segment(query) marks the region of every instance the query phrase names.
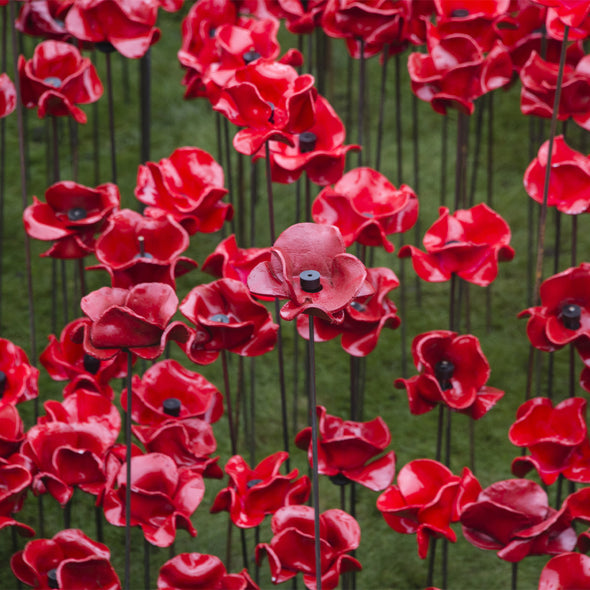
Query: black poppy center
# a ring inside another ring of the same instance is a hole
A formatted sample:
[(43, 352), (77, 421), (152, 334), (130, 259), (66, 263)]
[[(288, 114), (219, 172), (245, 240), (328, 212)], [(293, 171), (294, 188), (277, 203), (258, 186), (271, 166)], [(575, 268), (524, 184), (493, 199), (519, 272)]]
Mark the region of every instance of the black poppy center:
[(329, 476), (330, 481), (334, 484), (338, 486), (343, 486), (348, 484), (352, 481), (342, 473), (338, 473), (338, 474), (331, 476)]
[(162, 403), (162, 408), (165, 414), (170, 415), (168, 416), (178, 417), (182, 406), (181, 401), (177, 398), (172, 397), (165, 399)]
[(299, 135), (299, 149), (300, 153), (306, 153), (314, 151), (316, 147), (317, 142), (317, 138), (316, 134), (310, 131), (305, 131)]
[(243, 54), (243, 60), (246, 65), (247, 65), (260, 58), (261, 56), (258, 52), (253, 49), (251, 49)]
[(353, 301), (350, 303), (350, 307), (359, 312), (363, 312), (366, 311), (366, 306), (363, 304), (357, 301)]
[(3, 395), (6, 389), (8, 384), (8, 380), (6, 375), (5, 372), (0, 370), (0, 395)]
[(580, 328), (581, 323), (580, 321), (582, 310), (580, 306), (572, 303), (564, 306), (561, 311), (561, 319), (563, 324), (567, 329), (572, 330), (576, 330)]
[(145, 247), (145, 239), (143, 236), (139, 236), (138, 239), (139, 252), (135, 257), (135, 258), (139, 258), (152, 259), (153, 255), (148, 252), (146, 252)]
[(455, 18), (460, 18), (469, 16), (469, 10), (465, 8), (460, 8), (462, 9), (456, 9), (451, 12), (451, 16)]
[(300, 281), (300, 285), (303, 291), (310, 293), (316, 293), (322, 290), (322, 286), (320, 280), (320, 273), (316, 270), (304, 270), (299, 274)]
[(100, 368), (100, 359), (86, 353), (83, 358), (83, 366), (86, 371), (92, 374), (96, 374)]
[(267, 103), (271, 110), (271, 112), (268, 118), (268, 122), (272, 124), (276, 123), (275, 122), (274, 115), (275, 117), (275, 106), (272, 102), (268, 101)]
[(254, 479), (247, 482), (247, 488), (249, 489), (260, 483), (264, 483), (262, 479)]
[(60, 88), (62, 84), (62, 80), (58, 77), (54, 76), (50, 76), (46, 78), (45, 77), (44, 82), (47, 84), (55, 88)]
[(87, 217), (87, 212), (84, 208), (80, 207), (72, 207), (67, 212), (67, 216), (69, 221), (79, 221)]
[(228, 315), (220, 313), (219, 313), (212, 316), (210, 317), (211, 321), (227, 324), (231, 323), (230, 322), (230, 319)]
[(57, 570), (58, 569), (54, 568), (47, 572), (47, 582), (49, 587), (54, 589), (58, 589), (59, 585), (57, 577)]
[(103, 53), (112, 53), (116, 50), (112, 43), (108, 41), (99, 41), (101, 42), (96, 42), (95, 45), (96, 49), (97, 49)]
[(452, 385), (450, 381), (453, 375), (455, 368), (454, 364), (447, 360), (442, 360), (437, 362), (435, 366), (435, 376), (440, 385), (443, 390), (447, 390), (452, 388)]

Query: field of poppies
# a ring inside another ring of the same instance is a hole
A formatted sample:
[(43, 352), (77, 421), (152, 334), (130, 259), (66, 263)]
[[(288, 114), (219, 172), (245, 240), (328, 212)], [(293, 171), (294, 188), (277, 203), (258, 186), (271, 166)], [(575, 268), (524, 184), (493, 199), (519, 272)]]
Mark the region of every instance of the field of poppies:
[(0, 81), (0, 559), (1, 587), (78, 588), (303, 588), (590, 588), (590, 458), (586, 414), (590, 377), (590, 236), (584, 225), (590, 206), (589, 111), (590, 73), (584, 43), (590, 29), (590, 2), (579, 0), (290, 0), (35, 0), (0, 2), (3, 72)]

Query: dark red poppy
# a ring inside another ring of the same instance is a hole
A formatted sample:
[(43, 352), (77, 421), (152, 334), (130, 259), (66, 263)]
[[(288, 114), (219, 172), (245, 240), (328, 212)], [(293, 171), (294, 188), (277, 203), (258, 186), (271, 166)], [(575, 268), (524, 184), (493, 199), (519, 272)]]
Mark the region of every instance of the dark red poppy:
[(65, 24), (67, 31), (78, 40), (99, 44), (111, 44), (119, 53), (128, 58), (139, 58), (143, 56), (151, 45), (159, 40), (160, 30), (155, 27), (157, 16), (157, 10), (160, 4), (160, 0), (86, 0), (82, 2), (75, 2), (66, 15)]
[(561, 590), (590, 590), (590, 557), (581, 553), (567, 552), (551, 558), (543, 568), (539, 581), (538, 590), (553, 590), (557, 588)]
[(47, 40), (36, 45), (32, 59), (27, 61), (23, 55), (19, 56), (18, 65), (22, 103), (29, 108), (38, 107), (38, 115), (41, 119), (47, 115), (56, 116), (72, 116), (79, 124), (87, 123), (86, 113), (76, 105), (95, 102), (102, 96), (103, 88), (95, 69), (89, 58), (82, 57), (78, 49), (73, 45), (60, 41)]
[(377, 506), (388, 525), (396, 531), (403, 534), (417, 534), (418, 553), (420, 558), (426, 559), (431, 538), (445, 538), (452, 542), (456, 542), (456, 535), (450, 524), (459, 520), (459, 516), (463, 506), (476, 498), (481, 489), (478, 481), (468, 468), (464, 468), (461, 477), (455, 475), (444, 465), (436, 461), (428, 459), (417, 459), (405, 465), (398, 474), (397, 485), (392, 485), (381, 494), (377, 500)]
[[(533, 52), (521, 70), (520, 77), (522, 85), (521, 96), (521, 112), (526, 115), (534, 115), (545, 118), (551, 118), (552, 114), (559, 70), (559, 64), (542, 59), (538, 53)], [(590, 74), (589, 70), (590, 56), (584, 56), (575, 66), (566, 64), (562, 76), (560, 100), (557, 116), (558, 120), (563, 121), (571, 117), (579, 125), (585, 129), (590, 129), (590, 114), (588, 108), (588, 96), (590, 92)]]
[(90, 590), (119, 590), (121, 585), (117, 575), (110, 562), (110, 552), (106, 545), (94, 541), (77, 529), (66, 529), (58, 532), (52, 539), (36, 539), (27, 543), (25, 548), (12, 556), (10, 564), (13, 572), (17, 578), (26, 584), (40, 589), (61, 588), (84, 588)]
[(225, 567), (219, 558), (213, 555), (194, 553), (182, 553), (165, 562), (160, 569), (157, 584), (157, 590), (259, 590), (259, 588), (250, 577), (246, 569), (237, 574), (228, 574)]
[(7, 458), (18, 451), (24, 438), (24, 426), (17, 407), (13, 404), (0, 405), (0, 458)]
[(39, 370), (32, 366), (24, 350), (17, 346), (9, 340), (0, 337), (0, 405), (9, 404), (16, 404), (36, 398), (38, 395), (38, 386)]
[(371, 294), (374, 290), (366, 280), (367, 270), (359, 259), (345, 252), (345, 245), (339, 230), (333, 226), (310, 223), (300, 223), (291, 226), (282, 232), (270, 250), (270, 260), (259, 264), (252, 270), (248, 278), (248, 287), (253, 294), (259, 296), (285, 298), (290, 300), (281, 308), (281, 317), (286, 320), (291, 320), (301, 313), (306, 313), (337, 323), (343, 321), (344, 315), (343, 309), (355, 298)]
[(401, 185), (398, 190), (382, 174), (370, 168), (362, 167), (349, 171), (332, 187), (326, 187), (318, 195), (312, 206), (312, 215), (315, 222), (337, 226), (340, 230), (347, 247), (356, 242), (368, 246), (383, 246), (387, 252), (393, 252), (394, 246), (385, 236), (395, 233), (401, 233), (408, 230), (415, 224), (418, 214), (418, 200), (413, 190), (408, 185)]
[[(186, 529), (193, 538), (197, 533), (191, 522), (190, 518), (202, 500), (205, 488), (202, 476), (195, 471), (188, 469), (179, 469), (172, 458), (161, 453), (151, 453), (131, 457), (131, 526), (140, 526), (147, 541), (159, 547), (169, 547), (175, 540), (177, 527)], [(123, 463), (116, 477), (108, 483), (103, 500), (104, 513), (108, 522), (116, 526), (125, 526), (126, 463)]]
[(562, 472), (567, 478), (569, 469), (574, 465), (577, 458), (576, 450), (587, 440), (587, 431), (585, 418), (586, 402), (583, 398), (575, 397), (567, 399), (554, 406), (549, 398), (535, 398), (527, 401), (518, 408), (516, 419), (509, 431), (510, 442), (519, 447), (527, 447), (531, 454), (515, 458), (512, 464), (512, 473), (518, 477), (522, 477), (532, 469), (536, 469), (543, 482), (547, 485), (553, 484)]
[[(318, 428), (318, 473), (329, 476), (335, 484), (343, 485), (352, 481), (360, 484), (374, 491), (381, 491), (391, 484), (395, 473), (395, 453), (391, 451), (381, 455), (391, 441), (391, 433), (381, 416), (366, 422), (355, 422), (327, 414), (324, 406), (317, 406)], [(298, 433), (295, 440), (296, 446), (308, 451), (308, 461), (312, 464), (312, 436), (311, 427), (307, 427)]]
[[(571, 215), (590, 212), (590, 158), (568, 146), (563, 135), (554, 138), (551, 161), (551, 170), (549, 188), (547, 199), (547, 205), (556, 207), (560, 212)], [(548, 151), (549, 141), (545, 141), (540, 149), (537, 156), (528, 167), (524, 176), (524, 185), (529, 196), (539, 203), (543, 203), (545, 179), (548, 157)]]
[[(132, 420), (140, 424), (156, 426), (172, 418), (177, 418), (181, 420), (191, 418), (198, 418), (211, 423), (218, 421), (223, 413), (223, 396), (214, 385), (199, 374), (184, 367), (171, 358), (154, 364), (140, 377), (134, 374), (132, 384)], [(126, 412), (127, 406), (127, 393), (125, 389), (121, 396), (121, 405)], [(167, 409), (169, 403), (178, 406), (178, 415), (170, 414)], [(176, 400), (174, 402), (166, 402), (170, 399)]]
[(452, 409), (468, 415), (475, 419), (482, 418), (503, 396), (505, 392), (486, 385), (491, 372), (489, 364), (481, 349), (479, 341), (475, 336), (458, 334), (450, 331), (439, 330), (425, 333), (415, 337), (412, 344), (412, 352), (414, 363), (420, 373), (408, 379), (400, 378), (395, 381), (395, 386), (400, 389), (406, 388), (411, 414), (422, 414), (434, 409), (440, 402)]
[[(256, 560), (259, 565), (264, 555), (268, 556), (273, 584), (279, 584), (291, 579), (302, 572), (304, 585), (310, 590), (316, 590), (316, 566), (314, 550), (314, 508), (307, 506), (289, 506), (279, 509), (272, 518), (271, 527), (274, 536), (270, 542), (256, 545)], [(359, 546), (360, 538), (360, 527), (354, 518), (341, 510), (331, 509), (320, 514), (321, 570), (321, 587), (325, 590), (332, 590), (337, 587), (340, 575), (349, 571), (357, 571), (363, 568), (358, 560), (348, 554)]]
[(16, 109), (16, 90), (12, 80), (7, 76), (9, 75), (2, 73), (4, 74), (0, 74), (0, 118), (6, 117)]
[(94, 252), (95, 242), (95, 234), (101, 231), (106, 221), (119, 207), (120, 199), (118, 187), (114, 184), (108, 183), (92, 188), (70, 181), (63, 181), (50, 186), (45, 193), (45, 203), (33, 196), (33, 203), (24, 210), (23, 219), (26, 232), (33, 238), (45, 241), (53, 241), (51, 248), (42, 255), (57, 258), (80, 258)]
[(246, 285), (249, 273), (255, 266), (261, 262), (268, 261), (270, 257), (270, 248), (238, 248), (235, 235), (232, 234), (217, 245), (213, 253), (209, 255), (202, 265), (201, 270), (218, 278), (226, 278), (239, 280)]
[(70, 36), (65, 27), (64, 21), (66, 13), (74, 2), (74, 0), (28, 0), (21, 3), (19, 15), (15, 22), (15, 27), (23, 34), (57, 40), (66, 41)]
[(61, 332), (59, 340), (53, 335), (48, 336), (49, 343), (40, 356), (40, 362), (53, 380), (58, 381), (70, 380), (75, 390), (78, 385), (87, 386), (89, 382), (96, 384), (98, 390), (108, 397), (112, 399), (114, 393), (109, 385), (110, 380), (117, 377), (124, 377), (126, 373), (126, 364), (127, 360), (124, 354), (119, 354), (110, 359), (102, 360), (87, 354), (84, 350), (81, 339), (81, 331), (85, 323), (85, 319), (79, 318), (66, 325)]
[(180, 322), (168, 323), (177, 310), (178, 299), (171, 286), (160, 283), (141, 283), (129, 289), (103, 287), (86, 295), (81, 301), (81, 309), (88, 317), (84, 330), (84, 348), (87, 353), (102, 360), (114, 357), (123, 348), (142, 358), (153, 359), (161, 354), (166, 344), (171, 339), (181, 343), (189, 337), (188, 328)]
[(234, 124), (245, 128), (238, 131), (233, 140), (234, 149), (245, 155), (253, 155), (269, 140), (292, 142), (288, 134), (298, 134), (308, 130), (315, 122), (315, 99), (317, 92), (313, 85), (315, 80), (308, 74), (299, 75), (293, 67), (275, 62), (259, 59), (236, 71), (233, 82), (224, 88), (213, 108), (223, 114)]
[(223, 170), (210, 154), (198, 148), (185, 147), (176, 149), (168, 158), (161, 159), (158, 163), (150, 162), (139, 166), (135, 195), (144, 205), (166, 211), (192, 235), (197, 232), (210, 233), (220, 229), (224, 221), (232, 218), (233, 210), (231, 205), (220, 202), (227, 192), (224, 186), (224, 175)]
[(565, 505), (559, 511), (549, 506), (547, 495), (541, 486), (533, 481), (522, 479), (515, 479), (496, 482), (482, 491), (475, 501), (465, 506), (460, 518), (465, 538), (477, 548), (497, 551), (498, 557), (511, 562), (518, 562), (528, 555), (553, 555), (574, 550), (577, 536), (571, 525), (572, 518)]
[(214, 513), (222, 511), (229, 511), (232, 523), (241, 528), (251, 528), (260, 525), (267, 514), (274, 514), (280, 507), (303, 504), (307, 501), (310, 491), (310, 479), (306, 476), (297, 479), (299, 470), (295, 469), (285, 475), (279, 473), (281, 465), (287, 460), (288, 456), (287, 452), (277, 452), (259, 462), (253, 470), (239, 454), (229, 458), (224, 470), (229, 477), (229, 486), (221, 490), (217, 495), (210, 510)]
[(570, 343), (584, 345), (585, 341), (590, 335), (590, 263), (583, 263), (577, 267), (572, 267), (545, 280), (540, 287), (540, 297), (541, 305), (529, 308), (519, 313), (518, 317), (529, 317), (527, 325), (527, 334), (532, 345), (541, 350), (550, 352), (557, 350)]
[(282, 20), (284, 20), (287, 30), (294, 34), (307, 34), (312, 32), (315, 28), (320, 26), (323, 13), (327, 0), (278, 0), (275, 2), (269, 2), (267, 8), (273, 15)]
[(426, 252), (421, 251), (414, 246), (406, 245), (399, 250), (399, 258), (411, 257), (415, 272), (423, 279), (430, 282), (441, 282), (449, 280), (453, 273), (466, 281), (483, 287), (488, 285), (496, 278), (498, 270), (498, 262), (512, 260), (515, 251), (509, 246), (511, 235), (510, 228), (504, 219), (483, 202), (469, 209), (458, 210), (452, 215), (446, 207), (439, 207), (439, 219), (426, 231), (423, 241)]
[(241, 356), (257, 356), (265, 354), (274, 348), (277, 339), (278, 325), (273, 322), (272, 317), (264, 305), (254, 300), (246, 286), (242, 282), (231, 279), (219, 279), (211, 283), (200, 285), (192, 289), (179, 306), (180, 312), (195, 325), (195, 330), (187, 342), (185, 348), (186, 353), (193, 362), (200, 364), (208, 364), (216, 360), (221, 350), (227, 350)]
[(35, 534), (34, 530), (29, 526), (19, 522), (14, 518), (14, 514), (21, 510), (25, 497), (26, 493), (32, 482), (32, 475), (29, 469), (20, 463), (18, 457), (12, 457), (8, 459), (0, 457), (0, 530), (9, 526), (13, 526), (21, 535), (29, 537)]

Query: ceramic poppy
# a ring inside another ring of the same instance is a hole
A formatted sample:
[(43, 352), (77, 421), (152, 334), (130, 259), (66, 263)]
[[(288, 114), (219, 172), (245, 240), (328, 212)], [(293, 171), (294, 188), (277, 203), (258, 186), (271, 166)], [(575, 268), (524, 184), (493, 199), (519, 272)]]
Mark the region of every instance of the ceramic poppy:
[(26, 232), (35, 239), (53, 242), (51, 248), (42, 255), (58, 258), (80, 258), (94, 252), (95, 244), (95, 235), (102, 230), (107, 220), (119, 207), (120, 197), (118, 187), (110, 182), (93, 188), (70, 181), (62, 181), (52, 185), (45, 191), (45, 203), (33, 196), (33, 204), (27, 207), (22, 215)]
[(368, 246), (383, 246), (387, 252), (393, 252), (394, 245), (387, 239), (387, 235), (405, 232), (415, 224), (418, 216), (418, 200), (413, 190), (408, 185), (401, 185), (398, 190), (382, 174), (370, 168), (363, 167), (354, 169), (345, 174), (333, 187), (326, 187), (318, 195), (312, 206), (312, 215), (315, 222), (337, 226), (340, 230), (347, 247), (356, 242)]
[[(197, 533), (189, 519), (202, 500), (205, 488), (202, 476), (195, 471), (188, 469), (179, 469), (172, 458), (161, 453), (149, 453), (144, 455), (133, 456), (131, 460), (131, 526), (140, 526), (147, 541), (159, 547), (169, 547), (175, 540), (177, 528), (184, 528), (193, 538)], [(102, 502), (105, 516), (108, 522), (116, 526), (125, 526), (126, 516), (125, 512), (126, 482), (126, 463), (123, 463), (116, 477), (107, 484)]]
[(551, 37), (561, 40), (564, 38), (564, 30), (567, 25), (568, 28), (568, 39), (570, 40), (587, 38), (590, 33), (590, 3), (586, 0), (577, 1), (567, 0), (539, 0), (539, 4), (547, 7), (547, 12), (546, 21), (547, 31)]
[(413, 246), (407, 245), (402, 247), (399, 252), (400, 258), (411, 257), (415, 272), (424, 280), (431, 282), (441, 282), (449, 280), (453, 273), (465, 280), (479, 286), (487, 286), (496, 278), (498, 270), (498, 262), (512, 260), (515, 251), (509, 245), (511, 237), (510, 228), (504, 219), (485, 204), (481, 203), (469, 209), (459, 210), (450, 215), (448, 207), (439, 207), (439, 219), (426, 231), (423, 241), (426, 253)]
[(193, 362), (200, 364), (208, 364), (216, 360), (221, 350), (227, 350), (241, 356), (253, 357), (265, 354), (274, 348), (276, 342), (278, 329), (266, 307), (253, 299), (246, 285), (233, 279), (220, 279), (211, 283), (194, 287), (180, 304), (179, 310), (187, 319), (195, 325), (195, 330), (187, 342), (185, 348), (186, 353)]
[(538, 590), (552, 590), (556, 588), (563, 590), (586, 590), (590, 589), (590, 557), (581, 553), (567, 552), (551, 558), (542, 569), (539, 581)]
[[(213, 423), (219, 420), (223, 413), (223, 397), (216, 387), (201, 375), (184, 367), (171, 358), (156, 363), (146, 370), (141, 378), (137, 375), (133, 375), (132, 386), (132, 420), (140, 424), (156, 426), (172, 418), (184, 419), (197, 418)], [(121, 394), (121, 405), (125, 411), (127, 408), (127, 390)], [(168, 409), (171, 404), (176, 408), (172, 415)]]
[(74, 2), (74, 0), (30, 0), (21, 3), (19, 14), (15, 22), (15, 28), (23, 34), (57, 40), (66, 41), (70, 36), (65, 27), (64, 21), (66, 13)]
[(27, 492), (32, 482), (32, 475), (29, 469), (21, 463), (21, 457), (14, 456), (9, 459), (0, 457), (0, 530), (7, 527), (15, 527), (17, 531), (23, 536), (29, 537), (35, 535), (34, 529), (16, 520), (13, 516), (21, 510)]
[(160, 569), (157, 584), (157, 590), (209, 590), (213, 588), (230, 588), (234, 590), (259, 590), (259, 588), (250, 577), (246, 569), (237, 574), (228, 574), (226, 568), (217, 556), (198, 553), (181, 553), (164, 563)]
[(354, 298), (371, 294), (374, 290), (366, 280), (367, 268), (355, 257), (345, 252), (345, 245), (339, 230), (333, 226), (308, 223), (294, 224), (282, 232), (270, 250), (270, 260), (259, 264), (252, 270), (248, 278), (248, 287), (253, 294), (259, 296), (285, 298), (289, 300), (281, 309), (281, 317), (286, 320), (291, 320), (301, 313), (306, 313), (337, 323), (342, 322), (344, 318), (343, 310)]
[(310, 493), (310, 481), (307, 476), (303, 476), (298, 479), (298, 469), (293, 470), (285, 475), (279, 473), (281, 466), (286, 460), (289, 455), (285, 452), (277, 452), (259, 462), (255, 468), (250, 468), (246, 461), (240, 456), (236, 455), (230, 458), (225, 467), (225, 471), (229, 478), (229, 486), (221, 490), (217, 495), (210, 510), (214, 513), (222, 511), (229, 511), (232, 523), (241, 528), (251, 528), (260, 525), (267, 514), (273, 514), (281, 507), (306, 503)]
[(33, 399), (38, 396), (38, 385), (39, 371), (35, 367), (31, 365), (27, 356), (23, 349), (17, 346), (9, 340), (0, 337), (0, 405), (9, 404), (16, 404)]
[(79, 588), (113, 590), (120, 590), (121, 584), (110, 562), (110, 552), (106, 545), (92, 540), (79, 529), (66, 529), (58, 532), (52, 539), (36, 539), (28, 542), (25, 548), (12, 556), (10, 564), (13, 572), (17, 578), (26, 584), (38, 588), (51, 588), (56, 586), (60, 588)]
[(478, 339), (471, 335), (459, 335), (454, 332), (441, 330), (428, 332), (415, 337), (412, 344), (412, 354), (415, 366), (421, 373), (408, 379), (400, 378), (395, 381), (395, 386), (400, 389), (406, 388), (411, 414), (423, 414), (433, 409), (440, 403), (452, 409), (468, 415), (475, 419), (481, 418), (503, 397), (504, 392), (486, 385), (491, 372), (489, 364), (481, 349)]
[(220, 165), (206, 152), (198, 148), (184, 147), (176, 149), (168, 158), (162, 159), (158, 162), (149, 162), (139, 167), (135, 195), (139, 200), (150, 208), (160, 209), (170, 214), (191, 235), (197, 232), (209, 233), (217, 231), (221, 228), (225, 220), (231, 220), (233, 213), (232, 205), (220, 202), (227, 192), (224, 186), (224, 173)]
[[(318, 473), (329, 476), (334, 483), (342, 485), (354, 481), (374, 491), (381, 491), (391, 484), (395, 473), (395, 453), (392, 451), (382, 454), (391, 441), (391, 433), (381, 416), (366, 422), (358, 422), (347, 420), (328, 414), (323, 406), (317, 406), (318, 432)], [(298, 433), (295, 439), (296, 446), (308, 451), (308, 460), (312, 465), (312, 436), (311, 427), (307, 427)]]
[[(301, 571), (305, 587), (311, 590), (316, 590), (316, 567), (314, 549), (314, 509), (309, 506), (288, 506), (280, 509), (275, 513), (271, 521), (271, 528), (274, 535), (270, 542), (256, 545), (256, 560), (259, 566), (265, 554), (268, 558), (273, 584), (279, 584), (291, 579)], [(360, 540), (360, 528), (356, 520), (348, 514), (338, 509), (331, 509), (320, 514), (320, 540), (322, 548), (321, 561), (321, 587), (325, 590), (332, 590), (337, 587), (341, 574), (350, 571), (357, 571), (362, 568), (361, 564), (348, 553), (358, 548)]]
[(29, 108), (38, 107), (38, 116), (42, 118), (48, 115), (55, 116), (72, 116), (79, 124), (87, 123), (86, 113), (76, 105), (92, 103), (98, 100), (104, 91), (95, 69), (89, 58), (82, 57), (78, 49), (73, 45), (60, 41), (47, 40), (38, 44), (31, 59), (27, 60), (21, 55), (18, 60), (18, 69), (20, 80), (20, 88), (23, 104)]
[(294, 34), (306, 34), (310, 33), (317, 27), (321, 26), (321, 21), (323, 13), (327, 0), (276, 0), (278, 1), (268, 3), (267, 8), (277, 18), (283, 20), (288, 31)]
[(112, 358), (122, 349), (127, 350), (142, 358), (153, 359), (161, 354), (166, 344), (170, 339), (180, 342), (186, 341), (189, 335), (188, 328), (180, 322), (169, 323), (177, 308), (178, 300), (171, 286), (160, 283), (141, 283), (129, 289), (103, 287), (88, 294), (81, 301), (81, 309), (88, 317), (84, 329), (84, 348), (87, 353), (102, 360)]
[(17, 408), (14, 404), (7, 404), (5, 405), (0, 405), (0, 458), (8, 458), (14, 453), (18, 452), (25, 435), (23, 423), (19, 412)]
[(456, 535), (450, 524), (457, 521), (463, 506), (476, 498), (481, 489), (480, 485), (468, 468), (464, 468), (461, 477), (454, 475), (447, 467), (436, 461), (428, 459), (417, 459), (405, 465), (398, 474), (397, 485), (390, 486), (377, 498), (377, 506), (388, 525), (401, 534), (417, 534), (418, 554), (421, 559), (426, 559), (431, 538), (445, 538), (452, 542), (456, 542)]
[(515, 479), (496, 482), (482, 491), (475, 501), (464, 507), (460, 517), (464, 537), (477, 548), (497, 551), (498, 557), (511, 562), (518, 562), (528, 555), (553, 555), (573, 550), (577, 537), (571, 525), (572, 519), (565, 506), (558, 510), (549, 507), (547, 495), (540, 485), (530, 480)]
[(16, 109), (16, 90), (12, 81), (7, 74), (0, 74), (0, 118), (6, 117)]
[(142, 57), (146, 53), (150, 46), (159, 40), (160, 30), (155, 26), (157, 18), (157, 10), (160, 5), (160, 0), (87, 0), (83, 2), (74, 2), (65, 18), (65, 26), (68, 32), (78, 40), (111, 46), (125, 57), (133, 59)]

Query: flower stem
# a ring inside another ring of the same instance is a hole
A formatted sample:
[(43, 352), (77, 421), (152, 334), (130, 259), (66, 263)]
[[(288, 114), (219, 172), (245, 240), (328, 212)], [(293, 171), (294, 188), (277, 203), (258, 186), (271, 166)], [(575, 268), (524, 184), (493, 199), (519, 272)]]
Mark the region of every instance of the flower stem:
[(112, 78), (112, 73), (111, 54), (108, 52), (105, 53), (107, 80), (107, 96), (108, 102), (109, 124), (110, 144), (111, 148), (110, 152), (111, 162), (111, 181), (116, 184), (117, 182), (117, 173), (116, 150), (115, 134), (114, 113), (113, 85)]
[(233, 419), (233, 412), (231, 398), (229, 376), (227, 356), (227, 351), (222, 349), (221, 353), (223, 374), (225, 399), (228, 421), (232, 456), (237, 454), (237, 445), (234, 422)]
[(149, 48), (139, 61), (139, 74), (140, 82), (139, 86), (140, 98), (140, 162), (144, 163), (150, 160), (150, 151), (151, 137), (150, 133), (151, 111), (151, 52)]
[(380, 95), (379, 112), (378, 116), (377, 135), (376, 153), (375, 162), (375, 168), (378, 172), (380, 169), (384, 121), (384, 112), (386, 92), (387, 71), (389, 47), (389, 44), (386, 43), (383, 48), (382, 59), (383, 59), (381, 75)]
[(131, 351), (127, 348), (127, 373), (126, 378), (127, 400), (127, 407), (125, 423), (126, 464), (125, 514), (125, 570), (124, 586), (125, 590), (130, 590), (130, 578), (131, 540), (131, 467), (132, 449), (131, 445), (132, 397), (132, 382), (133, 356)]

